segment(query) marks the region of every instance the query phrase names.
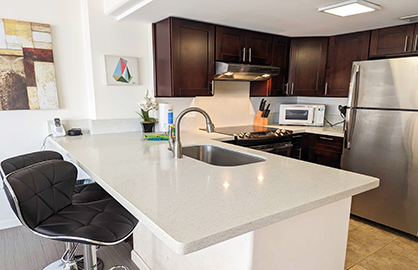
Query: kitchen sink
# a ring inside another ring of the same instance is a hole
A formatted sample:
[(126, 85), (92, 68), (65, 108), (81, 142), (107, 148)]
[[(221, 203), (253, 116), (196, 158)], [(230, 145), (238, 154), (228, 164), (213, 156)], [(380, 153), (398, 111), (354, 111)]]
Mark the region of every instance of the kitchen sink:
[(265, 161), (268, 159), (233, 150), (213, 145), (196, 145), (190, 146), (183, 147), (183, 155), (187, 156), (191, 158), (199, 160), (212, 165), (221, 166), (238, 166)]

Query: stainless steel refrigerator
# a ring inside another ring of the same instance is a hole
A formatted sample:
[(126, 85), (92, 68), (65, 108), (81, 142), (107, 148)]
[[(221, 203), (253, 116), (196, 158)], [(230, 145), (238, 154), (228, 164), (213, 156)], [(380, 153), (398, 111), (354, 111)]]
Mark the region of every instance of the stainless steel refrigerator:
[(380, 187), (353, 197), (352, 206), (352, 213), (359, 216), (414, 235), (418, 235), (418, 57), (354, 62), (352, 71), (348, 103), (347, 117), (344, 129), (345, 135), (343, 154), (341, 164), (343, 169), (380, 178)]

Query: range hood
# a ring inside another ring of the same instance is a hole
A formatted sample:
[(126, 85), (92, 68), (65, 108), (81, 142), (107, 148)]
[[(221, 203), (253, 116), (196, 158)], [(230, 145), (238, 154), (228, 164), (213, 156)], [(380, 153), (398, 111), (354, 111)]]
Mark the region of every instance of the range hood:
[(216, 73), (214, 77), (215, 80), (226, 80), (249, 81), (265, 81), (271, 78), (271, 77), (279, 75), (280, 68), (278, 67), (266, 66), (246, 64), (237, 64), (221, 62), (216, 62)]

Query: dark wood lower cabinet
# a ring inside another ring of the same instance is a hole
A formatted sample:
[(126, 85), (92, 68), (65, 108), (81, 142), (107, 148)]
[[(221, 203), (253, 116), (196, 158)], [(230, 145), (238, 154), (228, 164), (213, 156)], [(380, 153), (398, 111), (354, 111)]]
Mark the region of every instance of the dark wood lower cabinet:
[(343, 138), (330, 136), (318, 135), (310, 134), (310, 140), (308, 154), (308, 161), (315, 163), (332, 167), (336, 168), (340, 168), (340, 164), (342, 152)]
[(313, 134), (305, 133), (299, 134), (294, 134), (292, 138), (292, 142), (293, 146), (291, 154), (291, 157), (302, 160), (307, 161), (314, 163), (336, 168), (340, 168), (340, 164), (342, 152), (343, 138), (339, 137), (330, 136)]
[(300, 134), (296, 134), (292, 135), (292, 139), (293, 149), (292, 147), (291, 157), (294, 158), (307, 161), (308, 159), (308, 151), (307, 151), (309, 147), (309, 135), (311, 135), (306, 133), (302, 133)]

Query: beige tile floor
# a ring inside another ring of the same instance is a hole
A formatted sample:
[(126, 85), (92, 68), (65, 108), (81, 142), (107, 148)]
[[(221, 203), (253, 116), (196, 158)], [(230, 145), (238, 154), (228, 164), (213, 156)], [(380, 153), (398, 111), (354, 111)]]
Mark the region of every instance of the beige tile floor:
[(351, 217), (349, 229), (345, 269), (356, 270), (414, 270), (418, 269), (418, 238), (403, 233), (381, 225), (353, 216)]

